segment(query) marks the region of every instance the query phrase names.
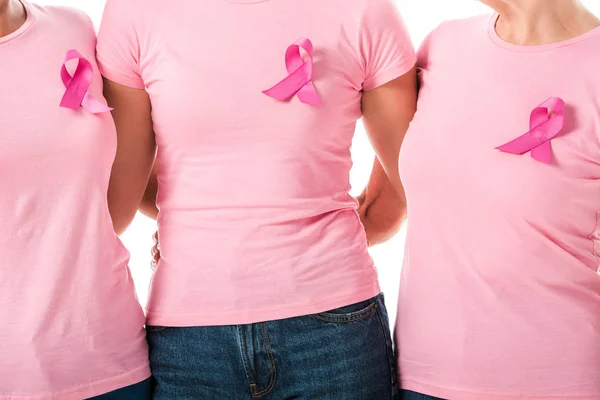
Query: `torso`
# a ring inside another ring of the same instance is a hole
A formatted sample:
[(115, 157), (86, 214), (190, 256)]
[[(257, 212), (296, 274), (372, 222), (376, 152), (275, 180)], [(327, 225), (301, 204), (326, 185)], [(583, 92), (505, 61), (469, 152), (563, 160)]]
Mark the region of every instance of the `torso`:
[[(361, 115), (360, 104), (365, 75), (359, 41), (363, 1), (333, 2), (324, 8), (320, 1), (270, 1), (251, 4), (213, 0), (200, 3), (190, 0), (176, 8), (158, 0), (146, 5), (136, 31), (140, 38), (139, 74), (152, 102), (158, 153), (161, 260), (154, 278), (149, 305), (150, 324), (184, 325), (237, 324), (309, 314), (373, 297), (378, 291), (377, 275), (367, 251), (364, 231), (356, 211), (357, 204), (349, 194), (350, 149), (356, 122)], [(284, 103), (261, 93), (287, 76), (284, 59), (286, 48), (301, 37), (311, 39), (315, 49), (313, 82), (323, 103), (320, 107), (301, 103), (296, 95)], [(406, 60), (394, 60), (394, 64), (410, 63), (410, 51)], [(105, 57), (101, 32), (100, 60)], [(109, 59), (104, 71), (111, 75)]]
[[(398, 335), (400, 372), (405, 388), (445, 398), (475, 399), (488, 398), (513, 399), (517, 397), (587, 399), (600, 398), (600, 373), (596, 367), (600, 354), (600, 281), (598, 260), (600, 196), (600, 81), (596, 78), (599, 67), (600, 29), (565, 43), (531, 48), (507, 45), (494, 34), (487, 17), (447, 23), (434, 32), (420, 54), (422, 84), (417, 114), (403, 145), (400, 165), (408, 199), (408, 243), (399, 304)], [(530, 112), (550, 97), (559, 97), (566, 102), (565, 127), (551, 142), (551, 162), (547, 164), (533, 159), (529, 152), (520, 156), (495, 149), (530, 130)]]
[(0, 331), (0, 398), (39, 399), (78, 399), (90, 397), (135, 383), (149, 376), (146, 347), (143, 328), (144, 320), (127, 267), (128, 254), (114, 233), (107, 205), (106, 195), (110, 171), (116, 148), (114, 124), (109, 114), (94, 115), (83, 109), (73, 110), (58, 107), (65, 89), (60, 77), (60, 69), (67, 51), (75, 48), (94, 65), (94, 78), (90, 92), (101, 100), (102, 82), (94, 61), (95, 34), (90, 20), (74, 11), (60, 8), (28, 7), (28, 21), (18, 32), (0, 40), (0, 110), (0, 177), (1, 195), (0, 219), (3, 225), (0, 231), (0, 318), (3, 322)]

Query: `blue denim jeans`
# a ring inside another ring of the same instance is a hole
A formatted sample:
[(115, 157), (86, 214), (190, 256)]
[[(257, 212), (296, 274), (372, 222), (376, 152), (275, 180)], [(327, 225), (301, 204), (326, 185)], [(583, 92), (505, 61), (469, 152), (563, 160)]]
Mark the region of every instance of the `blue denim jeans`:
[(154, 400), (188, 400), (207, 399), (248, 400), (256, 399), (275, 400), (298, 399), (341, 400), (390, 400), (398, 395), (391, 338), (386, 308), (381, 295), (370, 300), (324, 313), (295, 318), (246, 325), (180, 328), (166, 327), (148, 327), (151, 367), (155, 381)]
[(439, 398), (423, 394), (405, 390), (401, 390), (401, 396), (398, 398), (401, 400), (444, 400)]
[(87, 400), (150, 400), (152, 392), (152, 383), (151, 379), (147, 379), (147, 380), (106, 394), (94, 397)]

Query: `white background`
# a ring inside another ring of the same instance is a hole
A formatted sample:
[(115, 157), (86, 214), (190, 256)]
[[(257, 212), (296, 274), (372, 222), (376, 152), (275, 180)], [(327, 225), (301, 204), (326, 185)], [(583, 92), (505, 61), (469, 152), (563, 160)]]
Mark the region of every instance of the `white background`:
[[(397, 2), (411, 33), (415, 46), (419, 45), (426, 35), (441, 22), (446, 19), (461, 18), (491, 11), (475, 0), (398, 0)], [(131, 253), (130, 265), (136, 284), (140, 303), (145, 304), (151, 275), (150, 260), (151, 237), (155, 229), (155, 223), (139, 214), (131, 227), (121, 238)], [(396, 312), (396, 303), (405, 236), (405, 228), (389, 242), (372, 249), (371, 253), (379, 270), (382, 287), (385, 293), (390, 316), (393, 320)], [(353, 148), (354, 168), (351, 174), (351, 181), (356, 193), (360, 192), (368, 180), (373, 158), (373, 154), (362, 125), (359, 124)], [(31, 0), (40, 4), (66, 5), (78, 8), (88, 13), (98, 28), (105, 0)], [(582, 0), (582, 2), (598, 15), (600, 15), (600, 0)], [(173, 7), (178, 3), (172, 0)]]

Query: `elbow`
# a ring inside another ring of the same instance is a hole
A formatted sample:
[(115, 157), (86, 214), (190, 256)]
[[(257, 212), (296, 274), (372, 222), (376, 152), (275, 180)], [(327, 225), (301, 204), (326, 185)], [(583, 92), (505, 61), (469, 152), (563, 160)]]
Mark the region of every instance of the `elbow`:
[(390, 227), (390, 233), (392, 236), (399, 232), (402, 226), (402, 225), (406, 219), (407, 214), (406, 212), (406, 208), (402, 208), (404, 209), (398, 209), (394, 212), (392, 214), (388, 223)]
[(113, 225), (114, 230), (117, 235), (120, 235), (124, 233), (130, 225), (134, 218), (136, 214), (137, 210), (135, 209), (123, 208), (111, 203), (109, 198), (109, 209)]
[(405, 210), (396, 214), (390, 224), (394, 227), (395, 233), (397, 233), (400, 229), (405, 220), (407, 215)]
[(158, 209), (154, 203), (148, 203), (142, 202), (141, 206), (140, 207), (139, 212), (149, 218), (155, 220), (157, 220), (158, 216)]
[(120, 236), (121, 235), (127, 230), (133, 220), (133, 216), (129, 218), (118, 218), (112, 217), (112, 221), (114, 230), (116, 234)]
[(119, 236), (123, 234), (126, 231), (129, 226), (129, 224), (118, 221), (115, 221), (113, 218), (113, 225), (115, 233)]

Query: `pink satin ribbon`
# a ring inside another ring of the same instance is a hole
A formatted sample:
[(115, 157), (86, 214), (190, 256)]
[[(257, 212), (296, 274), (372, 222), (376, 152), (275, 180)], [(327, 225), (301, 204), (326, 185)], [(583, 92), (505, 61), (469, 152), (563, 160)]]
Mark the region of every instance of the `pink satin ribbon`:
[(550, 140), (556, 136), (564, 128), (565, 118), (565, 103), (561, 98), (555, 97), (551, 97), (533, 110), (530, 117), (530, 131), (519, 137), (501, 146), (497, 147), (498, 150), (509, 153), (522, 155), (531, 150), (531, 155), (535, 160), (547, 163), (551, 163), (551, 147)]
[[(287, 100), (296, 94), (302, 103), (313, 105), (321, 105), (321, 100), (312, 82), (313, 66), (313, 46), (311, 42), (308, 38), (302, 38), (288, 47), (285, 56), (286, 67), (289, 74), (288, 76), (270, 89), (263, 91), (266, 95), (281, 101)], [(302, 58), (300, 51), (301, 47), (308, 54), (308, 58), (305, 62)]]
[[(76, 111), (80, 106), (94, 114), (105, 113), (113, 109), (94, 98), (88, 91), (92, 83), (93, 71), (92, 64), (87, 60), (76, 50), (69, 50), (66, 55), (61, 71), (61, 76), (63, 83), (66, 87), (66, 91), (60, 103), (60, 107), (68, 108)], [(78, 59), (78, 64), (73, 76), (71, 76), (66, 67), (67, 61)]]

